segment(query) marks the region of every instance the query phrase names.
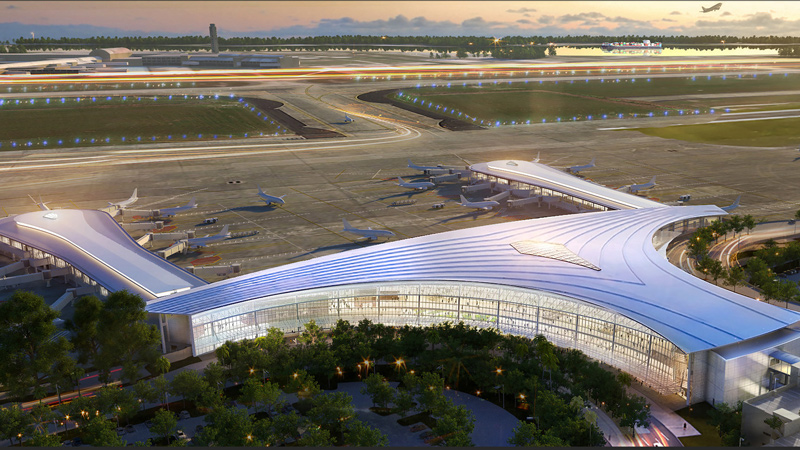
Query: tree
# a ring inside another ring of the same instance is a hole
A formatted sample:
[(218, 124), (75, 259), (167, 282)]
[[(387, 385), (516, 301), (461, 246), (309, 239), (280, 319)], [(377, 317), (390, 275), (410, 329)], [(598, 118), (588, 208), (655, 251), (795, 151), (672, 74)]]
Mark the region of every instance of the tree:
[(307, 430), (297, 442), (299, 446), (306, 447), (331, 447), (334, 443), (329, 431), (320, 427), (313, 427), (313, 426)]
[(207, 365), (203, 371), (203, 377), (209, 385), (215, 388), (223, 388), (227, 381), (227, 377), (225, 373), (225, 369), (220, 363), (216, 362), (212, 362)]
[(32, 421), (33, 431), (36, 433), (43, 433), (47, 434), (48, 430), (48, 425), (55, 419), (56, 415), (55, 411), (45, 404), (43, 403), (39, 403), (32, 408), (33, 409), (29, 413)]
[(207, 425), (199, 434), (198, 441), (201, 445), (226, 447), (237, 446), (245, 446), (255, 444), (252, 438), (254, 429), (253, 421), (245, 409), (233, 407), (219, 407), (213, 409), (205, 418)]
[(13, 439), (18, 436), (20, 430), (24, 430), (32, 421), (31, 416), (24, 411), (19, 404), (13, 404), (7, 408), (6, 407), (0, 408), (0, 435), (9, 440), (10, 444), (13, 445)]
[(152, 425), (150, 429), (150, 432), (155, 435), (164, 437), (164, 439), (168, 441), (170, 436), (177, 428), (178, 420), (176, 415), (169, 411), (160, 408), (154, 415), (152, 421)]
[(159, 397), (150, 381), (144, 380), (139, 380), (133, 387), (133, 391), (135, 394), (141, 405), (141, 408), (144, 409), (146, 403), (156, 402)]
[(466, 50), (462, 48), (459, 48), (456, 52), (456, 57), (460, 59), (463, 59), (469, 56)]
[(352, 397), (348, 394), (344, 392), (335, 392), (316, 396), (312, 402), (312, 407), (308, 413), (308, 417), (313, 424), (321, 426), (330, 431), (333, 435), (341, 437), (343, 423), (346, 422), (355, 416), (355, 411), (352, 405)]
[(732, 287), (734, 292), (736, 292), (736, 287), (744, 284), (746, 276), (745, 272), (743, 268), (739, 266), (731, 266), (727, 272), (726, 278), (726, 282)]
[(777, 417), (773, 416), (763, 420), (765, 424), (766, 424), (773, 430), (771, 438), (776, 439), (780, 437), (780, 429), (783, 425), (783, 421)]
[(391, 412), (399, 414), (401, 417), (405, 417), (415, 406), (414, 398), (413, 394), (407, 389), (403, 389), (401, 388), (396, 391), (393, 401), (394, 408)]
[(547, 47), (547, 55), (550, 56), (556, 56), (557, 54), (556, 47), (552, 45)]
[(74, 306), (75, 312), (73, 318), (65, 322), (65, 328), (72, 332), (71, 342), (78, 355), (78, 361), (82, 364), (90, 363), (94, 364), (97, 360), (100, 347), (100, 342), (97, 327), (100, 321), (100, 316), (104, 306), (102, 302), (94, 296), (81, 297), (74, 301)]
[(255, 404), (257, 411), (261, 405), (265, 410), (269, 411), (276, 407), (279, 409), (279, 405), (283, 403), (281, 399), (281, 392), (279, 386), (276, 384), (268, 382), (262, 384), (260, 379), (255, 378), (250, 378), (243, 385), (241, 392), (240, 401)]
[(715, 259), (710, 262), (709, 273), (714, 282), (716, 286), (718, 279), (725, 277), (726, 271), (722, 265), (721, 261)]
[(373, 402), (373, 406), (377, 405), (384, 408), (392, 401), (395, 391), (384, 379), (382, 375), (376, 374), (370, 374), (364, 381), (364, 387), (362, 387), (361, 392), (363, 394), (369, 395)]
[(749, 234), (751, 230), (755, 228), (756, 226), (756, 222), (752, 215), (749, 215), (749, 214), (742, 217), (742, 224), (745, 229), (747, 229), (748, 233)]
[(298, 428), (302, 425), (303, 421), (300, 415), (296, 413), (293, 409), (291, 412), (284, 414), (280, 414), (274, 417), (271, 424), (273, 432), (280, 443), (284, 443), (287, 439), (298, 437)]
[(321, 392), (321, 390), (317, 382), (308, 373), (303, 370), (297, 370), (290, 378), (289, 383), (286, 387), (287, 391), (297, 393), (298, 397), (310, 398), (315, 396)]
[(470, 435), (474, 427), (474, 415), (463, 405), (454, 406), (451, 401), (447, 400), (447, 405), (438, 416), (436, 421), (436, 425), (432, 430), (436, 435), (442, 437), (446, 442), (448, 446), (473, 446)]
[(62, 336), (56, 339), (51, 339), (57, 328), (52, 322), (60, 315), (45, 303), (43, 298), (32, 293), (18, 290), (14, 292), (9, 300), (0, 304), (0, 356), (0, 383), (13, 395), (22, 397), (32, 390), (36, 398), (41, 398), (46, 395), (43, 382), (53, 370), (58, 361), (68, 358), (67, 353), (71, 347), (68, 341)]
[(101, 415), (94, 415), (89, 419), (87, 424), (84, 428), (83, 434), (87, 443), (93, 446), (108, 447), (119, 447), (127, 445), (117, 434), (115, 424)]
[(316, 323), (314, 319), (304, 324), (304, 330), (298, 338), (298, 342), (304, 345), (312, 345), (324, 339), (324, 334), (321, 329)]
[(649, 410), (647, 407), (646, 400), (642, 397), (633, 395), (632, 397), (625, 396), (624, 403), (620, 403), (617, 415), (620, 419), (620, 426), (626, 426), (631, 428), (635, 435), (635, 427), (638, 426), (647, 428), (649, 425), (649, 419), (650, 415)]
[(191, 370), (185, 370), (175, 375), (169, 383), (169, 389), (172, 394), (183, 398), (183, 405), (186, 409), (186, 400), (196, 401), (209, 386), (207, 382), (197, 371)]
[(388, 445), (388, 437), (378, 429), (369, 426), (359, 420), (355, 419), (348, 422), (344, 434), (344, 444), (355, 447), (383, 447)]
[(507, 441), (514, 446), (537, 447), (567, 447), (569, 444), (561, 439), (548, 433), (544, 433), (540, 430), (532, 423), (527, 423), (520, 421), (515, 429), (512, 437)]
[(171, 363), (166, 357), (160, 356), (154, 361), (153, 366), (158, 374), (161, 375), (165, 374), (170, 371)]
[(169, 384), (168, 380), (163, 375), (159, 375), (161, 376), (152, 379), (152, 385), (158, 399), (162, 401), (167, 406), (167, 410), (169, 410), (168, 396), (169, 390)]
[(122, 366), (122, 378), (132, 383), (139, 378), (139, 373), (145, 365), (155, 363), (160, 356), (158, 349), (160, 342), (160, 335), (155, 325), (147, 324), (147, 313), (144, 308), (146, 303), (141, 297), (123, 290), (110, 294), (104, 305), (97, 328), (100, 349), (96, 365), (101, 372), (100, 380), (108, 383), (111, 367)]
[(31, 438), (28, 442), (28, 445), (35, 447), (58, 447), (62, 446), (60, 439), (58, 434), (49, 434), (46, 432), (40, 432), (36, 431), (38, 432), (34, 432)]

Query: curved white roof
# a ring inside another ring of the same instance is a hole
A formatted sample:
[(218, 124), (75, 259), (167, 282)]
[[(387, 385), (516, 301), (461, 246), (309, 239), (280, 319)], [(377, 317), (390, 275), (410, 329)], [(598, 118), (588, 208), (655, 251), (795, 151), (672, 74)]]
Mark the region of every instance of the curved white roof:
[(206, 282), (143, 248), (133, 240), (109, 214), (94, 210), (74, 210), (60, 209), (27, 213), (0, 219), (0, 234), (30, 246), (47, 252), (67, 262), (112, 292), (124, 289), (148, 299), (181, 291), (206, 284)]
[(646, 198), (615, 190), (580, 178), (540, 163), (516, 160), (502, 160), (485, 163), (480, 163), (469, 166), (471, 171), (534, 185), (560, 192), (596, 203), (612, 209), (628, 209), (662, 207), (668, 206)]
[(772, 306), (726, 290), (694, 277), (669, 263), (652, 245), (652, 235), (663, 226), (686, 219), (726, 214), (719, 207), (707, 206), (665, 207), (588, 213), (512, 222), (436, 234), (382, 244), (274, 268), (211, 284), (150, 302), (146, 310), (155, 313), (191, 315), (273, 295), (339, 285), (373, 282), (444, 280), (490, 283), (554, 292), (591, 303), (622, 314), (654, 330), (687, 352), (704, 350), (762, 335), (800, 321), (800, 313)]

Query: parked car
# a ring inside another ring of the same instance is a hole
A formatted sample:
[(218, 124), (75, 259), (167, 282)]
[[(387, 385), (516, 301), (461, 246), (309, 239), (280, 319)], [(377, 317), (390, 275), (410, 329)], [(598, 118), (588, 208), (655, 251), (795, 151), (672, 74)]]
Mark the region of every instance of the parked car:
[(188, 440), (188, 438), (184, 432), (182, 431), (184, 430), (177, 430), (175, 434), (176, 438), (184, 440)]
[(77, 437), (72, 440), (72, 446), (81, 446), (82, 444), (82, 439), (81, 437)]
[(179, 418), (182, 419), (188, 419), (191, 417), (188, 411), (186, 410), (182, 410), (179, 415)]
[(128, 433), (133, 433), (136, 431), (134, 426), (130, 424), (125, 427), (125, 431)]
[(69, 439), (62, 442), (62, 446), (72, 446), (72, 440), (69, 440)]

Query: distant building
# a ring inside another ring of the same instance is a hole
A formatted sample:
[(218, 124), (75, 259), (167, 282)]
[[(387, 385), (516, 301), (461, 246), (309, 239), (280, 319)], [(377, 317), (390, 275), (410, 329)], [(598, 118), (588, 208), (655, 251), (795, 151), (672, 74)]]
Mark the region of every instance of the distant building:
[(184, 53), (160, 53), (141, 55), (141, 66), (164, 66), (179, 67), (184, 66), (206, 68), (261, 68), (265, 69), (288, 68), (299, 68), (299, 58), (288, 56), (269, 54), (227, 53), (219, 53), (215, 54), (203, 53), (188, 54)]
[(211, 41), (211, 52), (215, 54), (219, 53), (218, 39), (217, 32), (215, 24), (211, 23), (209, 29)]
[(89, 56), (98, 57), (104, 62), (108, 62), (114, 60), (131, 57), (132, 51), (126, 48), (102, 48), (100, 49), (96, 49), (91, 51)]

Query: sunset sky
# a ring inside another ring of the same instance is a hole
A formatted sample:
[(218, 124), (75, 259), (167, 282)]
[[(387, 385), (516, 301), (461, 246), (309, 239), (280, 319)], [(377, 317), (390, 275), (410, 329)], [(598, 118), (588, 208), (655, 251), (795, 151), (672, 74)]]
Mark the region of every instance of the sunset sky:
[(209, 23), (216, 23), (220, 36), (299, 36), (340, 34), (385, 35), (481, 35), (485, 36), (594, 34), (651, 34), (682, 35), (724, 34), (739, 36), (762, 35), (800, 35), (800, 2), (739, 1), (723, 3), (721, 10), (703, 14), (700, 7), (713, 5), (715, 0), (705, 2), (685, 1), (621, 1), (559, 2), (471, 1), (360, 1), (356, 2), (324, 1), (247, 1), (179, 1), (52, 1), (0, 1), (0, 40), (12, 39), (33, 32), (38, 36), (54, 37), (104, 34), (133, 35), (207, 35)]

